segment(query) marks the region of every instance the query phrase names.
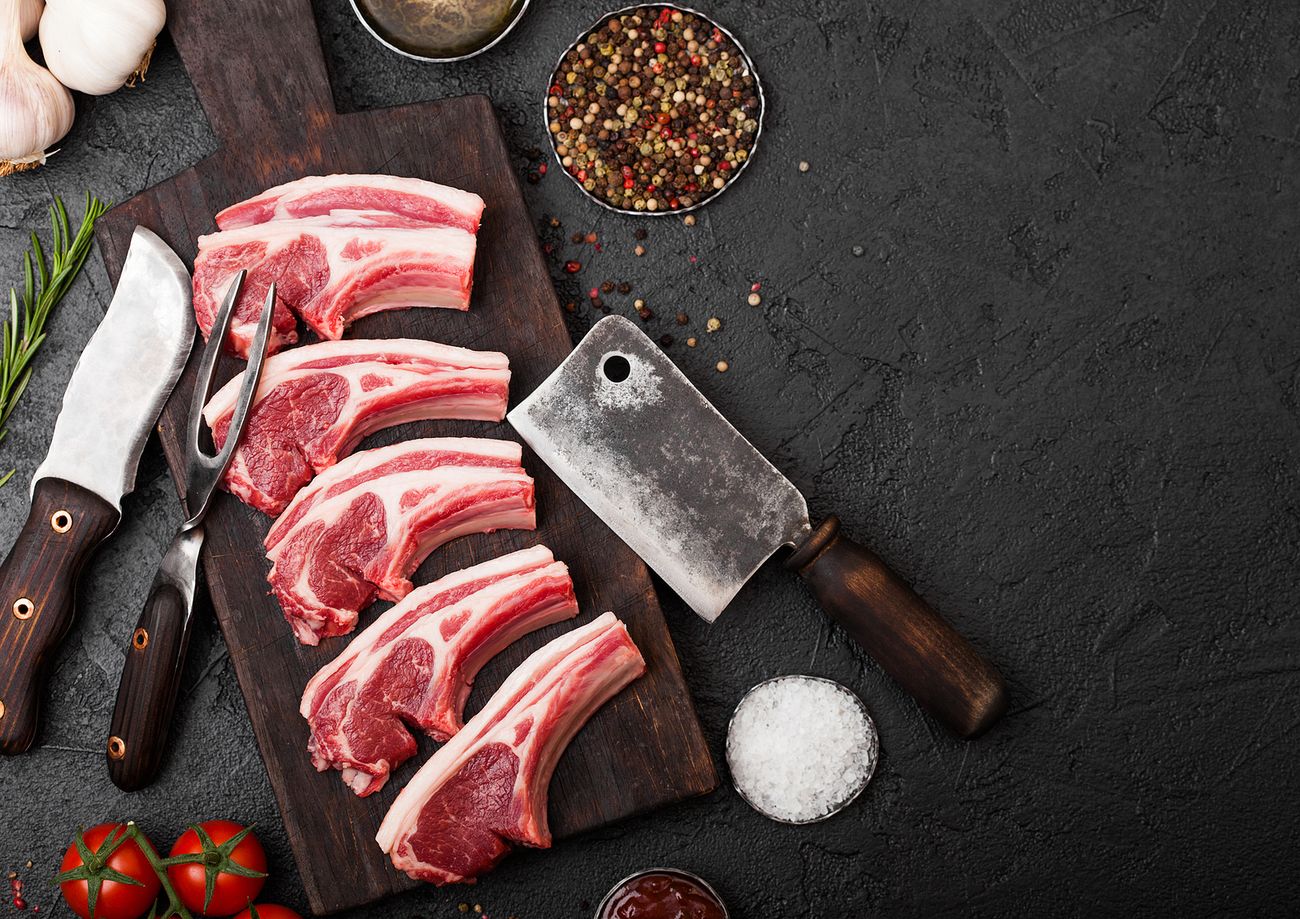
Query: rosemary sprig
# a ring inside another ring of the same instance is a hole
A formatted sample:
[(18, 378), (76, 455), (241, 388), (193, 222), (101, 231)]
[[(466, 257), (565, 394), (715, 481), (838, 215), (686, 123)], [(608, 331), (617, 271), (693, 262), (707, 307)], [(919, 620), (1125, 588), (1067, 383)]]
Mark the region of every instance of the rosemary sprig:
[[(52, 256), (48, 262), (39, 238), (34, 231), (31, 235), (31, 244), (23, 259), (23, 282), (21, 299), (17, 288), (11, 288), (9, 317), (3, 322), (0, 344), (0, 442), (5, 438), (9, 419), (31, 378), (33, 358), (46, 337), (45, 326), (52, 311), (65, 295), (82, 267), (89, 253), (95, 223), (110, 206), (87, 192), (85, 211), (77, 233), (73, 236), (66, 208), (57, 195), (49, 209), (52, 232)], [(10, 469), (0, 480), (0, 487), (8, 482), (16, 470)]]

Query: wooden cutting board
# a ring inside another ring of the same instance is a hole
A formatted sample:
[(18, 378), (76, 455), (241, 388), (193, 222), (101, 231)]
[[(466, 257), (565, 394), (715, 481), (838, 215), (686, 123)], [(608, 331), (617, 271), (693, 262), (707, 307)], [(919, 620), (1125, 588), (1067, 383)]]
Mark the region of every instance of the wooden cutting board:
[[(169, 27), (222, 148), (210, 159), (115, 208), (102, 220), (96, 233), (115, 283), (135, 224), (151, 227), (192, 264), (196, 236), (214, 230), (214, 213), (271, 185), (309, 174), (386, 172), (428, 178), (476, 192), (486, 200), (471, 311), (413, 310), (374, 315), (352, 326), (350, 337), (421, 337), (472, 348), (502, 350), (512, 359), (512, 405), (538, 385), (572, 348), (490, 101), (479, 96), (341, 116), (335, 113), (309, 0), (172, 0)], [(612, 609), (627, 623), (649, 666), (647, 674), (598, 713), (572, 744), (558, 766), (550, 791), (551, 826), (560, 838), (715, 789), (718, 780), (645, 565), (526, 450), (524, 464), (537, 479), (538, 531), (508, 532), (459, 539), (435, 552), (414, 577), (416, 583), (541, 541), (571, 567), (582, 611), (578, 623)], [(335, 773), (316, 773), (306, 752), (307, 728), (296, 708), (310, 675), (345, 647), (347, 638), (328, 640), (313, 650), (296, 643), (265, 583), (267, 565), (261, 543), (271, 520), (221, 493), (208, 519), (204, 564), (207, 583), (312, 908), (318, 914), (353, 907), (417, 885), (391, 867), (372, 838), (389, 804), (432, 747), (396, 773), (383, 791), (364, 800), (352, 796)], [(198, 351), (159, 421), (162, 442), (173, 475), (183, 491), (183, 433)], [(528, 653), (575, 624), (567, 622), (538, 632), (508, 649), (481, 671), (471, 713)], [(516, 438), (506, 424), (439, 422), (406, 425), (371, 437), (368, 447), (431, 434)], [(176, 729), (203, 732), (200, 712)], [(227, 356), (222, 379), (243, 366)]]

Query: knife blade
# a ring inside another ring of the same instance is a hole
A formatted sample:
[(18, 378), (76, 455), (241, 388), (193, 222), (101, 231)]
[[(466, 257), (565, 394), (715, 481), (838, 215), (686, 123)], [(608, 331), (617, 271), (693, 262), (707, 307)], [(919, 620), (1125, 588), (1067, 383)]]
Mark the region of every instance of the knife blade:
[(33, 476), (32, 489), (43, 478), (57, 478), (79, 485), (120, 509), (121, 497), (133, 490), (139, 460), (152, 427), (186, 363), (194, 336), (194, 319), (190, 304), (190, 276), (183, 263), (159, 237), (143, 227), (136, 227), (115, 293), (104, 318), (81, 354), (68, 385), (46, 457)]
[(122, 497), (132, 490), (141, 453), (160, 412), (186, 363), (195, 335), (188, 270), (171, 249), (151, 231), (137, 227), (111, 304), (74, 368), (52, 435), (48, 454), (33, 476), (29, 517), (0, 569), (0, 753), (11, 755), (28, 750), (35, 737), (45, 673), (54, 651), (73, 621), (77, 580), (92, 551), (117, 527)]
[(785, 563), (802, 574), (825, 609), (919, 702), (960, 736), (973, 737), (987, 729), (1005, 709), (1005, 688), (996, 671), (873, 553), (842, 535), (835, 516), (812, 528), (804, 496), (709, 403), (655, 343), (624, 317), (609, 317), (597, 322), (565, 361), (507, 416), (513, 427), (546, 464), (706, 621), (714, 621), (763, 563), (784, 547), (795, 548)]

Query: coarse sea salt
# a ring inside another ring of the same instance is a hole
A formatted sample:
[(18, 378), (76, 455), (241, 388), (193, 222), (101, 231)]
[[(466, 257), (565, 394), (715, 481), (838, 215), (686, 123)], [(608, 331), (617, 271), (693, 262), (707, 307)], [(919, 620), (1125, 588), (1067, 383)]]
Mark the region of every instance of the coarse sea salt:
[(782, 676), (758, 684), (743, 697), (731, 720), (727, 740), (727, 761), (736, 790), (757, 810), (770, 818), (790, 823), (808, 823), (829, 817), (850, 803), (867, 785), (875, 769), (879, 747), (876, 729), (859, 698), (843, 686), (821, 678), (805, 676)]

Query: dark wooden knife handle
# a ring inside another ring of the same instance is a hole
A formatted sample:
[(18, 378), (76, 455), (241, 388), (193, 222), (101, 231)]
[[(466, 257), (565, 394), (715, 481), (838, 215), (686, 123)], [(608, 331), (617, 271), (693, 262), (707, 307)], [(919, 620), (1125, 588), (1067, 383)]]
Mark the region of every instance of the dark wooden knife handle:
[(821, 523), (784, 563), (807, 581), (820, 604), (920, 705), (962, 738), (973, 738), (985, 732), (1004, 713), (1007, 703), (1005, 685), (995, 669), (873, 552), (840, 534), (839, 518), (832, 516)]
[(190, 611), (183, 595), (174, 585), (161, 580), (154, 583), (129, 644), (119, 687), (107, 748), (108, 771), (114, 784), (125, 791), (136, 791), (151, 784), (159, 772), (169, 735), (190, 635)]
[(36, 736), (45, 678), (56, 648), (67, 633), (74, 619), (77, 586), (82, 570), (95, 548), (116, 528), (121, 513), (97, 494), (61, 479), (43, 478), (34, 483), (29, 517), (0, 569), (0, 754), (13, 755), (28, 751)]

